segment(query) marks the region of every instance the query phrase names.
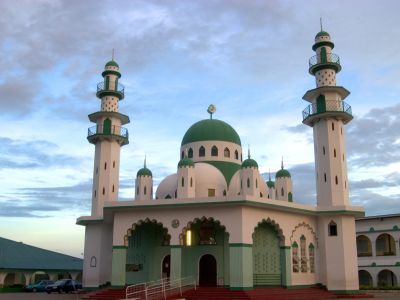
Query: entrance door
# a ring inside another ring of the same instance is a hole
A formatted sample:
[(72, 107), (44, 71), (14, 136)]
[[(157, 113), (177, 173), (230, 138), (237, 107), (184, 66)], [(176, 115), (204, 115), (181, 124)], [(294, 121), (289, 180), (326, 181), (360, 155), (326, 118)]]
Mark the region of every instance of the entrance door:
[(166, 255), (168, 256), (165, 256), (162, 262), (162, 278), (170, 278), (170, 255)]
[(216, 260), (213, 255), (208, 254), (204, 255), (200, 258), (199, 267), (199, 285), (202, 286), (216, 286), (217, 284), (217, 269)]

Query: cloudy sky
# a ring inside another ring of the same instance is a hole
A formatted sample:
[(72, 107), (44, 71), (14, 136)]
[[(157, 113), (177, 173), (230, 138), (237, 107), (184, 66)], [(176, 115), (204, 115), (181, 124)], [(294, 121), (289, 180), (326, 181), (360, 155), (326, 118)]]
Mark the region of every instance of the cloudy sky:
[(322, 16), (324, 29), (330, 33), (343, 68), (336, 80), (352, 93), (346, 100), (352, 107), (355, 119), (347, 126), (347, 143), (351, 204), (364, 206), (368, 215), (400, 213), (400, 83), (400, 67), (398, 17), (400, 2), (396, 0), (312, 1), (205, 0), (201, 1), (112, 1), (2, 0), (0, 4), (2, 15), (0, 22), (0, 121), (4, 130), (0, 130), (0, 236), (77, 256), (83, 252), (84, 227), (74, 225), (76, 218), (90, 213), (91, 181), (93, 167), (94, 147), (86, 141), (87, 128), (92, 126), (87, 115), (100, 109), (100, 102), (95, 96), (96, 84), (102, 80), (101, 73), (114, 47), (122, 75), (120, 82), (126, 86), (126, 97), (120, 104), (120, 112), (130, 116), (130, 144), (121, 150), (121, 200), (132, 198), (136, 173), (147, 154), (148, 167), (153, 171), (155, 183), (176, 170), (181, 139), (192, 123), (208, 117), (206, 110), (211, 102), (217, 106), (215, 117), (231, 124), (241, 136), (243, 147), (250, 145), (253, 158), (257, 160), (262, 172), (279, 170), (281, 157), (292, 174), (295, 202), (315, 204), (314, 163), (312, 129), (302, 124), (302, 110), (309, 104), (301, 100), (305, 91), (315, 87), (314, 78), (308, 74), (308, 59), (315, 54), (311, 48)]

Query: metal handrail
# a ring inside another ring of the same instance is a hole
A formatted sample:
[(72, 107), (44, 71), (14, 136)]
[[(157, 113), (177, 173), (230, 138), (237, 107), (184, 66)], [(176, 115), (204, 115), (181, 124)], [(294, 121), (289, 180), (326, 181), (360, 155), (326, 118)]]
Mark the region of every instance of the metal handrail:
[(173, 294), (175, 291), (176, 295), (178, 292), (182, 296), (183, 291), (187, 290), (187, 287), (193, 286), (193, 290), (197, 288), (196, 280), (191, 276), (172, 280), (165, 278), (155, 281), (150, 282), (131, 285), (126, 288), (126, 299), (132, 299), (131, 296), (135, 299), (143, 299), (147, 300), (154, 299), (162, 299), (166, 300), (168, 296)]
[(96, 125), (89, 128), (88, 129), (88, 137), (90, 137), (96, 135), (113, 135), (120, 136), (125, 138), (129, 138), (129, 136), (128, 129), (120, 126), (113, 125), (109, 127), (109, 129), (103, 125)]
[(321, 113), (330, 112), (343, 112), (352, 115), (352, 110), (350, 105), (343, 101), (335, 100), (325, 100), (325, 107), (320, 107), (316, 104), (318, 103), (313, 103), (307, 106), (303, 111), (303, 120), (304, 120), (310, 116), (313, 115)]
[(97, 92), (108, 91), (115, 91), (121, 93), (123, 96), (124, 94), (124, 90), (125, 88), (123, 84), (117, 83), (117, 87), (111, 88), (111, 85), (115, 85), (115, 83), (110, 82), (108, 88), (105, 87), (105, 83), (104, 81), (97, 83)]
[(332, 63), (341, 65), (340, 64), (340, 60), (339, 56), (333, 53), (327, 53), (326, 55), (326, 59), (324, 59), (324, 56), (319, 55), (315, 55), (310, 58), (309, 61), (309, 66), (310, 68), (316, 65), (326, 63)]

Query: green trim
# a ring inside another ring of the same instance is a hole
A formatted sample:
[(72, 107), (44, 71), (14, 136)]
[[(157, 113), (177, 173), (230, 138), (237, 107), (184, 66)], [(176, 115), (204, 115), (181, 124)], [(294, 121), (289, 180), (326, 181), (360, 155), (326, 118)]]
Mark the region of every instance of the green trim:
[(229, 247), (253, 247), (253, 244), (243, 243), (229, 243)]
[(395, 265), (375, 265), (377, 264), (371, 265), (373, 264), (369, 265), (364, 265), (366, 266), (359, 265), (358, 268), (363, 268), (374, 267), (372, 268), (379, 267), (400, 267), (399, 261), (398, 263), (397, 261)]
[(157, 209), (170, 208), (175, 209), (181, 207), (196, 207), (219, 206), (242, 206), (257, 207), (273, 209), (307, 215), (316, 216), (330, 216), (341, 215), (362, 216), (366, 215), (364, 211), (341, 210), (323, 211), (315, 211), (304, 209), (299, 208), (289, 207), (282, 206), (278, 204), (258, 202), (254, 201), (246, 200), (241, 200), (237, 201), (221, 201), (207, 202), (185, 203), (159, 204), (161, 205), (135, 205), (107, 206), (103, 208), (106, 210), (124, 210), (128, 208), (135, 209), (152, 209), (159, 208)]
[(181, 248), (184, 246), (182, 245), (170, 245), (170, 248)]
[(280, 246), (280, 249), (291, 249), (291, 246)]
[(371, 229), (368, 231), (357, 231), (356, 234), (374, 233), (395, 232), (400, 231), (397, 229), (393, 229), (393, 228), (391, 229), (387, 229), (375, 230), (371, 230)]
[(111, 285), (110, 288), (114, 289), (118, 289), (125, 288), (125, 285)]
[(111, 248), (116, 249), (126, 249), (129, 247), (122, 245), (113, 245), (113, 247)]
[(329, 290), (329, 291), (334, 293), (337, 294), (364, 294), (364, 292), (362, 292), (359, 290)]
[(334, 43), (330, 41), (321, 41), (316, 43), (312, 46), (312, 50), (315, 51), (316, 51), (316, 49), (322, 46), (327, 46), (331, 47), (332, 50), (334, 47)]
[(120, 102), (124, 98), (124, 94), (123, 92), (108, 90), (101, 90), (97, 92), (96, 95), (99, 98), (101, 98), (105, 96), (114, 96), (118, 98)]
[(203, 163), (207, 163), (215, 167), (219, 170), (220, 170), (223, 175), (224, 176), (228, 187), (232, 178), (237, 171), (240, 170), (241, 166), (238, 164), (230, 162), (218, 161), (200, 161)]
[(255, 288), (251, 287), (230, 287), (228, 288), (232, 291), (247, 291), (252, 290)]
[(121, 77), (121, 73), (119, 71), (111, 70), (106, 70), (102, 72), (102, 76), (104, 77), (108, 75), (114, 75), (118, 76), (119, 79)]

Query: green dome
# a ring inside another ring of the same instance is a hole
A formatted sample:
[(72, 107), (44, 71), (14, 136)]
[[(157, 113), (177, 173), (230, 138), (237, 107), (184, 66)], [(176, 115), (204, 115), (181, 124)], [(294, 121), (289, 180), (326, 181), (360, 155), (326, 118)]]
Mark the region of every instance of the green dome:
[(113, 60), (112, 60), (108, 62), (107, 62), (105, 66), (106, 67), (111, 66), (118, 67), (119, 69), (119, 65)]
[(245, 160), (242, 163), (241, 167), (244, 168), (253, 167), (258, 169), (258, 165), (256, 161), (253, 159), (249, 158)]
[(185, 157), (181, 159), (178, 164), (178, 168), (185, 167), (194, 167), (194, 162), (190, 159), (186, 157)]
[(320, 33), (319, 31), (315, 37), (316, 38), (320, 37), (321, 36), (326, 36), (330, 37), (329, 33), (325, 31), (320, 31)]
[(271, 180), (268, 180), (266, 183), (269, 189), (270, 188), (274, 188), (275, 187), (275, 183)]
[(152, 177), (152, 172), (147, 168), (145, 167), (141, 169), (137, 172), (137, 177), (142, 176), (147, 176)]
[(183, 145), (194, 142), (203, 141), (220, 141), (231, 142), (237, 144), (241, 146), (240, 138), (236, 131), (227, 123), (220, 120), (212, 119), (205, 119), (207, 120), (202, 120), (194, 124), (188, 129), (183, 138), (181, 145)]
[(291, 175), (289, 172), (289, 171), (286, 170), (282, 168), (282, 169), (277, 172), (276, 174), (276, 178), (289, 177), (290, 179)]

